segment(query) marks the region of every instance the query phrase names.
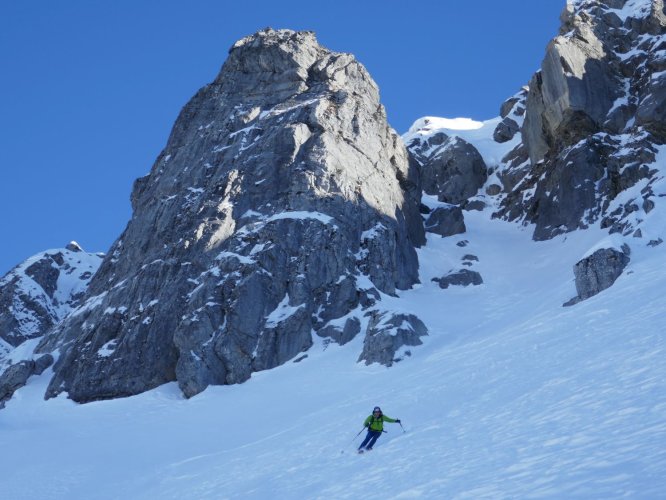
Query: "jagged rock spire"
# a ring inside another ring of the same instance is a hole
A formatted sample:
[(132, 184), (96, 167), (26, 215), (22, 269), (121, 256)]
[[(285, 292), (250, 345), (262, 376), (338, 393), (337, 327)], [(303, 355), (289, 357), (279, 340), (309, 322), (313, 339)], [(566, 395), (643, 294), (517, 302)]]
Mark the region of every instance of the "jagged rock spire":
[(404, 145), (387, 123), (376, 84), (352, 55), (332, 52), (320, 46), (312, 32), (265, 29), (234, 44), (217, 78), (198, 92), (182, 110), (165, 147), (148, 175), (136, 181), (132, 194), (133, 216), (122, 236), (114, 244), (92, 284), (84, 305), (39, 347), (41, 352), (62, 351), (48, 393), (49, 397), (66, 390), (77, 402), (131, 395), (175, 379), (188, 397), (212, 385), (246, 381), (252, 372), (280, 365), (312, 346), (312, 332), (340, 340), (353, 338), (367, 323), (362, 310), (372, 308), (382, 294), (409, 287), (418, 280), (418, 264), (414, 247), (425, 241), (418, 205), (420, 193), (418, 173), (409, 166)]

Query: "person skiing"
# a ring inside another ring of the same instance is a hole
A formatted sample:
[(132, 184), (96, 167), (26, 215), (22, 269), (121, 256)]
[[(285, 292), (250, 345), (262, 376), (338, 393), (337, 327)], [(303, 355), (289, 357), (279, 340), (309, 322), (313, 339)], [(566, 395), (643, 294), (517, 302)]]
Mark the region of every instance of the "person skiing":
[(366, 451), (370, 451), (379, 437), (380, 437), (383, 431), (383, 422), (396, 423), (401, 423), (400, 419), (393, 419), (383, 414), (380, 407), (376, 406), (373, 410), (372, 414), (365, 419), (364, 426), (368, 428), (368, 433), (358, 449), (358, 453), (364, 453), (364, 447)]

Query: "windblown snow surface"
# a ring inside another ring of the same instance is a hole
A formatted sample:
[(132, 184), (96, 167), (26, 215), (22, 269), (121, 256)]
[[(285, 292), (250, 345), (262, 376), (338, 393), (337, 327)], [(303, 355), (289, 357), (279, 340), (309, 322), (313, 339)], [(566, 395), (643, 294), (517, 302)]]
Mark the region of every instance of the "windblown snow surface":
[[(531, 241), (532, 228), (491, 219), (491, 210), (464, 213), (468, 233), (447, 238), (429, 234), (427, 245), (419, 251), (421, 284), (395, 298), (383, 297), (385, 307), (416, 314), (428, 325), (430, 335), (405, 360), (389, 368), (355, 362), (362, 348), (362, 335), (343, 347), (317, 339), (305, 360), (255, 374), (243, 385), (213, 387), (187, 401), (173, 383), (132, 398), (78, 405), (63, 397), (42, 401), (49, 374), (30, 380), (0, 412), (0, 495), (6, 499), (169, 499), (510, 498), (663, 498), (666, 494), (666, 287), (665, 244), (650, 248), (644, 239), (634, 239), (629, 267), (611, 288), (570, 308), (561, 305), (575, 295), (572, 266), (608, 234), (598, 229), (574, 232), (543, 243)], [(356, 455), (362, 423), (376, 404), (405, 425), (390, 424), (371, 453)], [(483, 285), (442, 289), (430, 280), (458, 268), (467, 253), (479, 257), (470, 268), (482, 274)], [(650, 231), (665, 238), (663, 209), (647, 214)]]

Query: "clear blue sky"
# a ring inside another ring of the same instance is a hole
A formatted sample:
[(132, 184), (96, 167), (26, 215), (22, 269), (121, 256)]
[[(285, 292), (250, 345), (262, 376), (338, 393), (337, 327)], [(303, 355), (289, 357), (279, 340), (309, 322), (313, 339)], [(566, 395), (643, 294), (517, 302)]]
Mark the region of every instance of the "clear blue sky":
[(265, 27), (315, 30), (321, 44), (333, 50), (354, 53), (378, 83), (391, 125), (402, 134), (416, 118), (426, 115), (486, 119), (497, 115), (500, 104), (526, 83), (542, 61), (546, 44), (557, 32), (565, 0), (448, 0), (413, 2), (385, 0), (287, 1), (139, 0), (64, 0), (8, 1), (0, 2), (0, 60), (3, 68), (0, 80), (0, 276), (30, 255), (77, 240), (87, 251), (106, 251), (121, 233), (131, 215), (129, 199), (133, 179), (147, 174), (166, 139), (179, 110), (197, 90), (215, 77), (234, 41)]

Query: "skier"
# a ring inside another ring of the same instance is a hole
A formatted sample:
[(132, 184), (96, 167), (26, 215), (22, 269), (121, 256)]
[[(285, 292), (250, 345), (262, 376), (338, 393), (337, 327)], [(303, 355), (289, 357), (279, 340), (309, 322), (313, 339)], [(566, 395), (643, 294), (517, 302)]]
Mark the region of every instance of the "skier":
[(368, 427), (368, 432), (364, 440), (358, 448), (358, 453), (364, 453), (364, 447), (368, 451), (372, 450), (375, 443), (383, 431), (383, 422), (396, 423), (401, 423), (400, 419), (393, 419), (383, 414), (380, 407), (377, 406), (373, 408), (373, 413), (364, 420), (364, 427)]

